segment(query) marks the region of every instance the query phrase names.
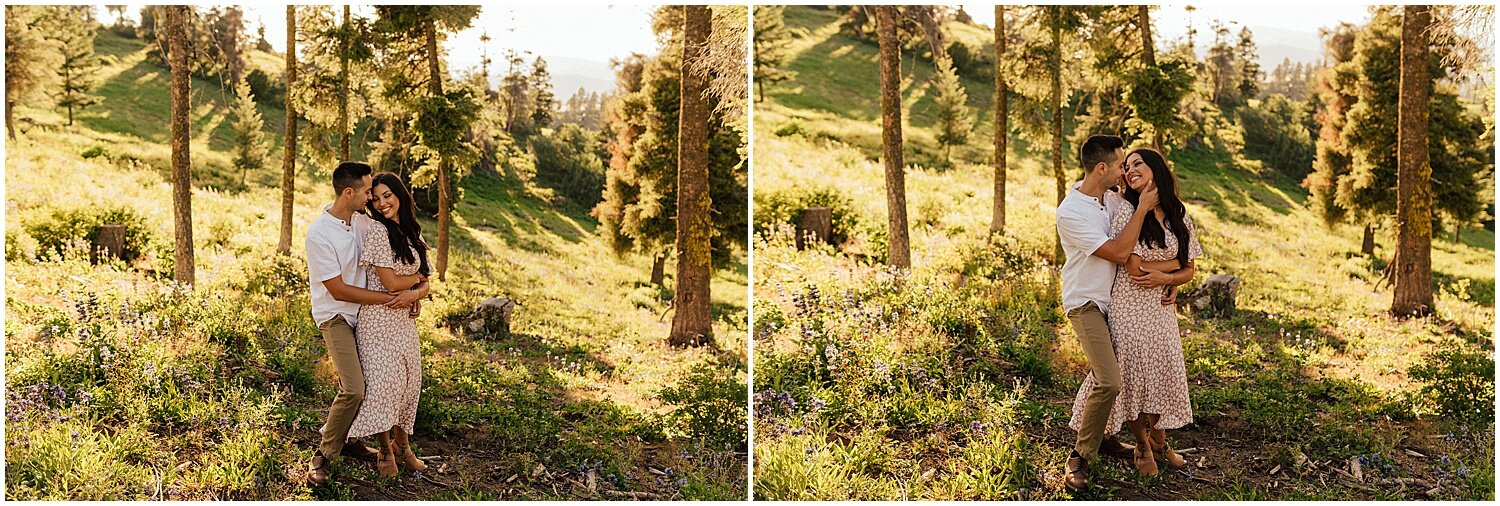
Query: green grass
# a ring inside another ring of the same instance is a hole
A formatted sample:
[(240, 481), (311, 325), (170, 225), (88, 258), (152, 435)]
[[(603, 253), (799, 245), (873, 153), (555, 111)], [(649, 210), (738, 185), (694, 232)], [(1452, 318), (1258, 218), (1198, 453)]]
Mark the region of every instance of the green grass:
[[(1095, 463), (1098, 488), (1072, 496), (1062, 488), (1061, 465), (1075, 435), (1065, 424), (1087, 364), (1060, 310), (1052, 272), (1054, 185), (1047, 156), (1018, 149), (1009, 154), (1006, 236), (989, 240), (992, 168), (967, 162), (939, 171), (909, 165), (906, 184), (914, 270), (902, 277), (847, 251), (879, 252), (886, 221), (883, 169), (880, 164), (874, 46), (837, 35), (833, 16), (807, 7), (788, 7), (787, 24), (801, 30), (792, 66), (827, 61), (842, 70), (780, 82), (757, 107), (755, 144), (757, 213), (780, 197), (822, 190), (847, 198), (854, 236), (849, 244), (796, 251), (784, 225), (756, 223), (756, 496), (767, 499), (1055, 499), (1488, 499), (1494, 497), (1493, 410), (1459, 416), (1442, 414), (1471, 396), (1493, 403), (1494, 232), (1465, 229), (1462, 243), (1443, 233), (1432, 243), (1439, 312), (1431, 318), (1400, 320), (1389, 317), (1390, 289), (1374, 287), (1394, 243), (1390, 231), (1380, 231), (1374, 257), (1359, 255), (1359, 230), (1349, 226), (1326, 227), (1306, 206), (1307, 192), (1276, 173), (1235, 165), (1226, 154), (1198, 148), (1174, 150), (1172, 162), (1207, 255), (1198, 260), (1198, 280), (1222, 271), (1242, 278), (1238, 313), (1226, 319), (1191, 313), (1179, 315), (1196, 423), (1169, 433), (1177, 448), (1199, 448), (1189, 455), (1191, 476), (1174, 471), (1153, 479), (1139, 479), (1124, 460)], [(907, 128), (908, 153), (936, 150), (917, 104)], [(964, 149), (984, 161), (990, 138), (980, 134)], [(1350, 459), (1364, 459), (1364, 482), (1345, 479)], [(1425, 365), (1438, 372), (1418, 377), (1413, 368)], [(784, 128), (794, 117), (802, 134)], [(970, 86), (971, 98), (989, 93)]]
[[(413, 443), (419, 455), (435, 457), (424, 480), (409, 474), (383, 481), (367, 463), (337, 461), (331, 485), (311, 488), (301, 481), (337, 379), (310, 319), (301, 236), (326, 199), (326, 168), (298, 165), (292, 256), (275, 256), (279, 219), (279, 164), (252, 173), (244, 186), (230, 167), (223, 99), (205, 81), (194, 82), (193, 205), (198, 286), (184, 292), (170, 283), (172, 228), (165, 125), (169, 101), (166, 70), (145, 61), (141, 43), (101, 33), (98, 52), (117, 58), (102, 74), (104, 103), (81, 113), (71, 128), (50, 108), (22, 107), (16, 114), (34, 121), (7, 149), (6, 291), (7, 499), (608, 499), (623, 491), (667, 499), (736, 499), (745, 497), (745, 455), (743, 427), (693, 425), (689, 415), (710, 406), (744, 406), (747, 269), (741, 260), (712, 278), (716, 345), (685, 350), (667, 347), (669, 290), (649, 287), (650, 259), (614, 256), (595, 234), (596, 222), (583, 212), (552, 208), (529, 183), (494, 175), (473, 175), (462, 182), (466, 198), (456, 206), (448, 281), (437, 283), (419, 321), (425, 380)], [(27, 227), (70, 209), (121, 208), (140, 217), (149, 239), (134, 262), (90, 263), (85, 245), (42, 248)], [(471, 336), (449, 325), (484, 298), (507, 295), (520, 302), (508, 339)], [(717, 396), (664, 399), (663, 390), (680, 384), (717, 385)], [(264, 108), (270, 138), (279, 138), (280, 109)], [(436, 223), (423, 219), (430, 240)]]

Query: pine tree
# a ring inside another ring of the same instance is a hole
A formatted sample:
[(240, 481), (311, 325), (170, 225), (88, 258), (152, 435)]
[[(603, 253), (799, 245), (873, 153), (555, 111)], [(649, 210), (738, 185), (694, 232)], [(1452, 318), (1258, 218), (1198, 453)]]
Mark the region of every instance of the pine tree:
[(184, 285), (193, 285), (195, 280), (194, 247), (192, 229), (191, 196), (190, 126), (189, 117), (191, 106), (189, 53), (187, 39), (187, 18), (191, 16), (191, 6), (164, 6), (164, 21), (163, 26), (169, 50), (167, 57), (170, 64), (171, 82), (171, 115), (170, 125), (174, 228), (174, 281)]
[(994, 150), (993, 158), (994, 168), (991, 234), (1000, 235), (1004, 234), (1006, 209), (1005, 203), (1007, 168), (1007, 146), (1009, 138), (1009, 108), (1008, 101), (1010, 92), (1004, 70), (1004, 63), (1007, 57), (1006, 50), (1007, 36), (1005, 17), (1005, 6), (997, 4), (994, 8), (995, 25), (994, 30), (995, 45), (994, 50), (995, 113)]
[(550, 127), (554, 121), (556, 106), (556, 99), (553, 91), (552, 84), (546, 61), (540, 56), (533, 61), (529, 82), (532, 96), (530, 118), (533, 125), (540, 129)]
[(1392, 264), (1394, 293), (1391, 312), (1399, 316), (1418, 316), (1430, 313), (1433, 309), (1432, 269), (1431, 265), (1432, 207), (1431, 168), (1428, 158), (1428, 98), (1432, 82), (1429, 67), (1428, 31), (1432, 25), (1430, 7), (1419, 5), (1404, 6), (1401, 24), (1399, 68), (1399, 93), (1397, 143), (1398, 158), (1397, 215), (1398, 235), (1397, 250)]
[(5, 72), (6, 86), (5, 120), (9, 139), (16, 140), (16, 123), (14, 115), (15, 106), (39, 96), (57, 80), (57, 74), (53, 71), (62, 61), (56, 42), (47, 38), (43, 29), (38, 25), (42, 18), (44, 6), (6, 5), (5, 10), (5, 55), (6, 59)]
[(943, 54), (936, 61), (936, 72), (933, 79), (934, 99), (937, 109), (938, 144), (944, 147), (944, 162), (951, 166), (951, 147), (965, 145), (973, 128), (974, 118), (967, 105), (967, 95), (949, 57)]
[(234, 153), (232, 165), (242, 171), (241, 186), (246, 184), (249, 171), (262, 169), (268, 161), (268, 148), (263, 130), (264, 120), (250, 92), (248, 83), (242, 78), (234, 87), (235, 96), (231, 112), (234, 117), (232, 128), (234, 136)]
[(900, 73), (900, 43), (897, 39), (897, 7), (876, 5), (876, 27), (879, 49), (880, 81), (882, 121), (882, 137), (888, 216), (888, 243), (887, 264), (899, 268), (911, 268), (906, 210), (905, 179), (903, 152), (901, 84)]
[(1239, 96), (1245, 100), (1257, 97), (1260, 91), (1259, 87), (1262, 74), (1258, 60), (1258, 54), (1251, 30), (1245, 26), (1239, 34), (1240, 39), (1234, 51), (1239, 62), (1240, 71), (1238, 88)]
[(69, 127), (73, 124), (75, 111), (97, 104), (101, 99), (93, 93), (97, 80), (97, 74), (102, 66), (102, 59), (94, 54), (94, 41), (97, 29), (87, 15), (92, 6), (53, 6), (49, 17), (52, 21), (49, 25), (50, 36), (60, 50), (61, 62), (56, 71), (58, 77), (57, 86), (53, 91), (53, 98), (58, 106), (66, 109)]
[(758, 5), (754, 7), (754, 79), (757, 89), (757, 101), (764, 101), (764, 85), (773, 84), (795, 77), (795, 72), (784, 69), (789, 55), (790, 35), (784, 21), (785, 6), (773, 5)]
[[(277, 252), (282, 255), (290, 254), (292, 235), (295, 188), (295, 168), (298, 139), (297, 130), (298, 123), (295, 102), (289, 98), (285, 105), (285, 136), (283, 143), (281, 216), (280, 231)], [(297, 27), (296, 6), (286, 5), (286, 47), (284, 57), (285, 67), (284, 72), (285, 88), (290, 95), (296, 89), (297, 75), (296, 40)]]
[(693, 70), (695, 66), (702, 65), (711, 28), (711, 13), (709, 7), (700, 5), (684, 6), (683, 54), (682, 60), (679, 119), (677, 143), (679, 148), (677, 183), (676, 251), (677, 255), (676, 287), (673, 303), (674, 313), (669, 341), (674, 346), (709, 344), (713, 342), (712, 321), (710, 308), (711, 248), (711, 224), (708, 166), (710, 107), (704, 93), (708, 86), (708, 77)]
[(450, 93), (444, 91), (444, 75), (438, 41), (443, 35), (467, 28), (478, 15), (480, 6), (404, 6), (382, 5), (376, 7), (379, 29), (386, 38), (405, 42), (417, 49), (418, 59), (410, 59), (425, 68), (425, 83), (408, 80), (387, 85), (388, 94), (405, 98), (408, 107), (416, 113), (411, 128), (416, 132), (428, 162), (420, 173), (412, 177), (413, 186), (421, 182), (437, 185), (438, 201), (438, 236), (434, 265), (437, 279), (444, 280), (448, 261), (453, 202), (457, 179), (462, 175), (453, 172), (454, 167), (467, 169), (469, 161), (474, 157), (474, 148), (465, 138), (465, 132), (478, 115), (479, 106), (467, 89), (460, 88)]

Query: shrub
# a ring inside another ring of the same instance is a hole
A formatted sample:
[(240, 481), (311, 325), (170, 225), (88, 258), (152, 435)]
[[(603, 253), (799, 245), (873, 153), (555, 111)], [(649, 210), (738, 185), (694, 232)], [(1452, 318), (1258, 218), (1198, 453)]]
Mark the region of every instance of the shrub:
[(1423, 362), (1409, 369), (1410, 377), (1422, 385), (1419, 389), (1417, 402), (1443, 416), (1453, 417), (1464, 421), (1494, 423), (1495, 386), (1494, 359), (1487, 353), (1474, 351), (1462, 344), (1452, 344), (1444, 348), (1426, 355)]
[(281, 80), (271, 78), (269, 74), (258, 68), (249, 72), (245, 78), (250, 89), (251, 94), (257, 102), (277, 107), (285, 107), (285, 88)]
[(763, 193), (756, 193), (756, 234), (768, 234), (782, 224), (796, 227), (800, 221), (802, 210), (811, 207), (831, 207), (832, 223), (830, 242), (834, 244), (842, 244), (855, 234), (862, 221), (853, 207), (853, 200), (834, 189), (824, 188), (820, 189), (796, 189), (785, 192)]
[(678, 385), (664, 389), (658, 395), (664, 403), (676, 406), (669, 416), (684, 422), (691, 436), (701, 441), (709, 448), (742, 451), (747, 447), (747, 428), (744, 414), (747, 403), (746, 384), (735, 374), (739, 368), (731, 364), (714, 364), (705, 362), (695, 365)]
[(797, 119), (792, 119), (782, 125), (775, 130), (774, 134), (779, 137), (787, 137), (793, 135), (798, 135), (807, 136), (808, 132)]
[(121, 224), (126, 226), (124, 250), (121, 257), (129, 262), (147, 251), (154, 239), (147, 227), (144, 217), (126, 207), (84, 207), (55, 209), (49, 216), (29, 221), (25, 226), (26, 232), (35, 239), (40, 251), (50, 251), (60, 256), (68, 256), (77, 245), (97, 245), (98, 235), (103, 224)]

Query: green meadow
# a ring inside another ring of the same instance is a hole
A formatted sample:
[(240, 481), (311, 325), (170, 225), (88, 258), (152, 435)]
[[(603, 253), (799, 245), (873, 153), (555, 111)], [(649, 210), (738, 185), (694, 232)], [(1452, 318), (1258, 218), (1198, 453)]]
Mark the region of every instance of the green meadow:
[[(372, 464), (341, 459), (328, 486), (312, 487), (302, 481), (337, 380), (311, 319), (302, 236), (332, 195), (325, 184), (331, 167), (298, 166), (292, 255), (275, 255), (280, 215), (281, 109), (261, 105), (275, 162), (245, 178), (230, 166), (229, 91), (208, 80), (193, 81), (193, 220), (198, 285), (184, 288), (171, 282), (172, 242), (168, 71), (145, 60), (145, 45), (104, 31), (96, 38), (97, 51), (109, 59), (100, 77), (101, 104), (82, 111), (73, 127), (51, 108), (21, 107), (16, 116), (30, 119), (6, 149), (6, 499), (90, 500), (355, 499), (737, 499), (746, 496), (745, 423), (715, 423), (745, 409), (748, 270), (742, 258), (712, 278), (715, 345), (693, 348), (668, 347), (670, 290), (649, 284), (650, 259), (615, 256), (594, 232), (599, 223), (585, 211), (552, 205), (551, 191), (512, 175), (481, 171), (464, 179), (455, 214), (448, 280), (436, 284), (418, 322), (423, 358), (423, 391), (413, 443), (430, 470), (382, 481)], [(509, 337), (468, 334), (459, 323), (480, 301), (497, 295), (519, 301)], [(126, 223), (132, 259), (90, 263), (88, 240), (99, 223)], [(282, 56), (252, 51), (248, 61), (279, 79)], [(427, 236), (435, 237), (436, 221), (423, 218)]]
[[(903, 499), (1492, 500), (1494, 487), (1494, 232), (1475, 228), (1438, 233), (1431, 245), (1438, 312), (1427, 319), (1389, 317), (1390, 287), (1376, 285), (1394, 249), (1394, 231), (1378, 230), (1375, 255), (1360, 255), (1360, 228), (1326, 226), (1308, 206), (1308, 193), (1294, 179), (1203, 146), (1173, 150), (1171, 161), (1206, 254), (1197, 261), (1197, 281), (1219, 272), (1241, 278), (1237, 313), (1224, 318), (1182, 309), (1179, 316), (1195, 423), (1167, 433), (1191, 464), (1141, 479), (1128, 461), (1106, 458), (1092, 465), (1095, 487), (1077, 495), (1063, 489), (1063, 465), (1075, 437), (1066, 422), (1088, 364), (1060, 307), (1052, 257), (1056, 195), (1046, 147), (1014, 142), (1009, 158), (1006, 231), (990, 238), (992, 84), (964, 79), (978, 126), (968, 145), (955, 148), (955, 167), (940, 169), (929, 86), (932, 64), (904, 53), (906, 189), (913, 269), (901, 274), (883, 266), (886, 208), (880, 137), (876, 46), (839, 33), (836, 12), (794, 6), (786, 9), (795, 78), (767, 87), (755, 115), (754, 443), (756, 499)], [(796, 250), (792, 227), (798, 209), (815, 205), (833, 207), (835, 244)], [(986, 28), (948, 23), (950, 36), (989, 45)], [(1070, 154), (1067, 180), (1082, 177)]]

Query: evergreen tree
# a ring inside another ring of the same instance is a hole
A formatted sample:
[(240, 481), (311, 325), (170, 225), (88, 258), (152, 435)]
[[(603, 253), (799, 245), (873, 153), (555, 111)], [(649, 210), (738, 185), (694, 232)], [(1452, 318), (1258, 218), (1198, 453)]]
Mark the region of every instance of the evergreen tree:
[(556, 100), (552, 88), (552, 84), (546, 61), (540, 56), (534, 60), (529, 80), (529, 85), (531, 92), (531, 107), (530, 120), (537, 129), (550, 127), (554, 121), (556, 106)]
[(232, 126), (234, 137), (234, 154), (231, 164), (242, 172), (241, 185), (246, 185), (248, 171), (261, 169), (267, 164), (269, 147), (266, 143), (263, 118), (252, 96), (247, 82), (242, 79), (234, 85), (234, 100), (231, 110), (234, 119)]
[(5, 120), (9, 139), (16, 139), (16, 123), (14, 115), (15, 106), (29, 101), (39, 96), (57, 80), (57, 74), (53, 70), (61, 63), (61, 54), (57, 49), (57, 43), (47, 38), (40, 24), (45, 7), (38, 6), (6, 5), (5, 10), (5, 55), (6, 59), (5, 72)]
[(93, 94), (97, 79), (97, 74), (102, 66), (102, 59), (94, 54), (94, 40), (98, 29), (87, 14), (92, 6), (52, 6), (50, 14), (49, 31), (61, 54), (61, 62), (57, 69), (57, 86), (52, 93), (57, 105), (66, 109), (69, 127), (73, 124), (75, 111), (99, 103), (99, 97)]
[(784, 21), (785, 6), (757, 5), (754, 9), (754, 79), (757, 89), (757, 101), (764, 101), (764, 85), (773, 84), (795, 77), (795, 72), (784, 69), (789, 55), (790, 35)]
[(710, 109), (706, 93), (709, 77), (693, 69), (704, 64), (712, 23), (712, 13), (707, 5), (684, 5), (683, 53), (681, 61), (679, 123), (676, 142), (678, 146), (677, 195), (677, 209), (675, 237), (677, 258), (676, 285), (673, 301), (674, 313), (669, 341), (674, 346), (709, 344), (713, 342), (712, 319), (710, 307), (711, 285), (711, 251), (712, 219), (710, 215), (709, 147)]
[(174, 280), (178, 283), (191, 286), (195, 280), (195, 270), (191, 204), (190, 120), (191, 96), (190, 90), (191, 70), (188, 48), (188, 18), (192, 15), (190, 6), (165, 6), (163, 10), (165, 37), (168, 49), (167, 60), (170, 64), (171, 80), (171, 107), (170, 124), (174, 234)]
[(937, 125), (938, 129), (937, 141), (944, 149), (944, 163), (951, 165), (951, 147), (967, 144), (970, 133), (974, 125), (974, 118), (967, 104), (967, 95), (952, 64), (951, 59), (942, 55), (937, 59), (933, 87), (938, 119)]
[(1245, 26), (1239, 34), (1240, 39), (1235, 49), (1236, 56), (1239, 61), (1238, 92), (1240, 97), (1244, 100), (1257, 97), (1260, 91), (1259, 86), (1263, 75), (1258, 62), (1258, 54), (1251, 30)]
[[(474, 147), (464, 135), (478, 114), (479, 106), (469, 90), (460, 88), (445, 93), (439, 39), (445, 35), (467, 28), (478, 15), (480, 6), (404, 6), (382, 5), (376, 7), (379, 30), (387, 40), (404, 41), (413, 52), (393, 56), (393, 61), (404, 56), (406, 74), (392, 74), (409, 78), (387, 83), (387, 94), (401, 99), (414, 116), (411, 126), (419, 139), (420, 154), (427, 162), (411, 179), (414, 186), (436, 184), (438, 195), (438, 235), (434, 265), (437, 279), (444, 280), (448, 261), (453, 194), (457, 192), (457, 181), (463, 174), (454, 172), (454, 166), (466, 170), (474, 157)], [(408, 77), (424, 77), (420, 70), (425, 70), (425, 82)]]
[(900, 44), (897, 37), (898, 15), (897, 6), (875, 6), (879, 48), (880, 88), (880, 98), (882, 117), (882, 138), (887, 202), (888, 226), (887, 265), (908, 270), (911, 266), (908, 231), (903, 148), (901, 84), (900, 73)]

